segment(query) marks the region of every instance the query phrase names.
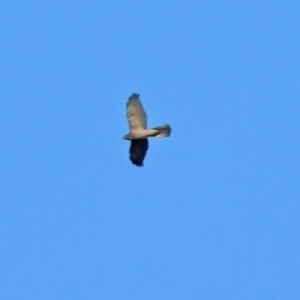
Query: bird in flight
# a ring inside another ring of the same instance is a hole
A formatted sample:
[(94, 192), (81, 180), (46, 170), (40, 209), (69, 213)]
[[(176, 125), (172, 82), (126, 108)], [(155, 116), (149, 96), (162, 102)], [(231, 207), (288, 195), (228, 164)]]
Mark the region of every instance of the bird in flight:
[(133, 93), (129, 98), (127, 105), (127, 119), (129, 124), (130, 132), (123, 137), (123, 139), (130, 140), (131, 144), (129, 152), (130, 156), (130, 160), (137, 166), (143, 166), (143, 161), (146, 155), (148, 148), (148, 137), (170, 137), (171, 127), (167, 124), (162, 125), (151, 129), (147, 129), (147, 121), (146, 114), (139, 99), (139, 94)]

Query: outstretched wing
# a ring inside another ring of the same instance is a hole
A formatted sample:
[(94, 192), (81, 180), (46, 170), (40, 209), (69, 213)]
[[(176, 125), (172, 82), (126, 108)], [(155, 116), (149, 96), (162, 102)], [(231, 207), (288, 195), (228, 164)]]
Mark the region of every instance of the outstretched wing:
[(136, 140), (131, 140), (130, 153), (130, 159), (132, 162), (134, 164), (138, 166), (143, 166), (143, 161), (146, 155), (146, 153), (148, 149), (148, 139), (134, 139)]
[(135, 130), (146, 129), (147, 125), (146, 115), (144, 110), (139, 99), (139, 94), (134, 93), (130, 96), (128, 101), (127, 104), (127, 118), (129, 123), (130, 131), (132, 132)]

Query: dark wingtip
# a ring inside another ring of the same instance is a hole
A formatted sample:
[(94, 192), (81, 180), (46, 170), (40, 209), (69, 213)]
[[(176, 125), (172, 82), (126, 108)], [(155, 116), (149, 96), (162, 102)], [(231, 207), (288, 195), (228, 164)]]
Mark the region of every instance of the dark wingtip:
[(139, 98), (140, 95), (137, 93), (131, 93), (133, 94), (129, 97), (132, 98)]
[(137, 166), (140, 167), (144, 166), (142, 165), (144, 164), (136, 161), (134, 161), (132, 159), (132, 163)]

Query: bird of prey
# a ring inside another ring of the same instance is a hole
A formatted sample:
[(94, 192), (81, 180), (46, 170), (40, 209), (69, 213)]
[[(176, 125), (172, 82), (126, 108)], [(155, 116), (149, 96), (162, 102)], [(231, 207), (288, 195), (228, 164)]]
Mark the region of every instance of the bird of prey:
[(133, 93), (129, 98), (127, 105), (127, 117), (130, 129), (130, 132), (123, 137), (123, 139), (130, 140), (131, 144), (129, 152), (130, 154), (130, 161), (137, 166), (143, 166), (143, 161), (146, 155), (148, 148), (148, 137), (170, 137), (171, 127), (167, 124), (162, 125), (151, 129), (147, 129), (147, 123), (146, 114), (139, 99), (139, 94)]

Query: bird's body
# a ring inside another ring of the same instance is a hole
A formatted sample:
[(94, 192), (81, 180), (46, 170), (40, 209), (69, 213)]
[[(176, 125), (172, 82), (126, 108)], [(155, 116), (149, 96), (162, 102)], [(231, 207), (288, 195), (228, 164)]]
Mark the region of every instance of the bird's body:
[(146, 138), (151, 136), (153, 137), (159, 134), (159, 132), (158, 130), (150, 129), (148, 130), (138, 130), (134, 132), (130, 132), (130, 133), (126, 135), (126, 139), (131, 140), (137, 139), (141, 139)]
[(143, 166), (143, 161), (145, 157), (146, 153), (148, 149), (148, 137), (166, 137), (170, 136), (171, 129), (168, 124), (162, 125), (151, 129), (147, 129), (147, 121), (146, 114), (139, 99), (139, 95), (135, 93), (129, 97), (127, 104), (127, 118), (129, 123), (130, 131), (127, 135), (124, 136), (124, 139), (131, 140), (130, 153), (130, 159), (132, 163), (138, 166)]

